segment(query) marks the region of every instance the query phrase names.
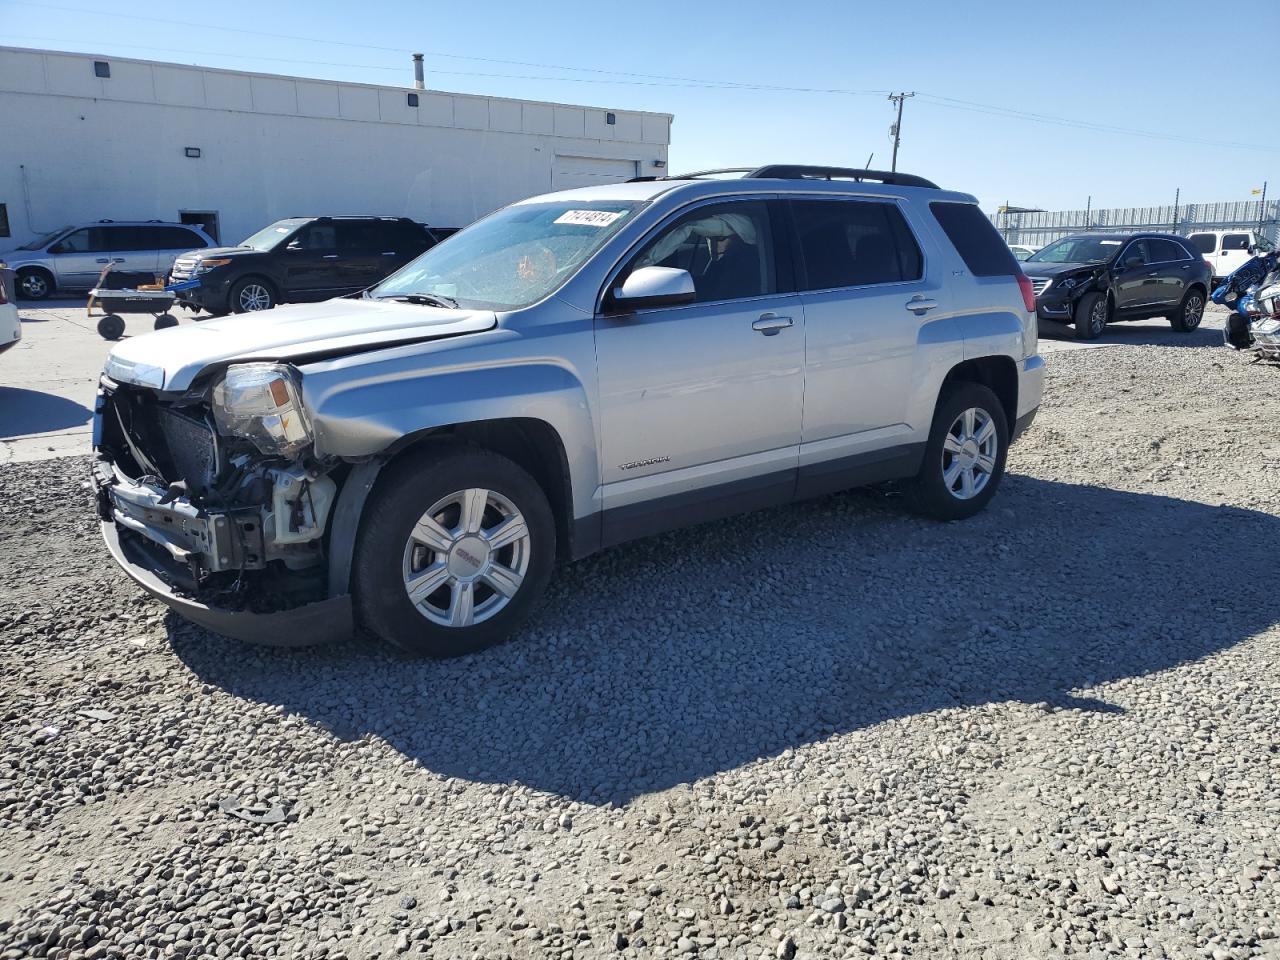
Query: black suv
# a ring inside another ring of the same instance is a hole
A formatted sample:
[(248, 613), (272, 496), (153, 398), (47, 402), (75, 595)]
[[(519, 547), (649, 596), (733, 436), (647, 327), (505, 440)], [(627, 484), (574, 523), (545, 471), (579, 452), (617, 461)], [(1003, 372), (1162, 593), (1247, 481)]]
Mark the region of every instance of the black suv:
[(1175, 330), (1189, 332), (1200, 326), (1210, 289), (1210, 270), (1197, 249), (1186, 238), (1166, 234), (1083, 233), (1069, 236), (1049, 244), (1022, 263), (1023, 272), (1032, 279), (1039, 321), (1073, 325), (1079, 339), (1093, 339), (1101, 334), (1109, 322), (1167, 317)]
[(322, 300), (359, 291), (381, 280), (437, 243), (437, 239), (426, 226), (406, 218), (352, 217), (311, 217), (283, 219), (255, 233), (237, 246), (206, 249), (184, 254), (175, 261), (169, 283), (183, 285), (178, 300), (185, 306), (218, 315), (269, 309), (278, 303)]

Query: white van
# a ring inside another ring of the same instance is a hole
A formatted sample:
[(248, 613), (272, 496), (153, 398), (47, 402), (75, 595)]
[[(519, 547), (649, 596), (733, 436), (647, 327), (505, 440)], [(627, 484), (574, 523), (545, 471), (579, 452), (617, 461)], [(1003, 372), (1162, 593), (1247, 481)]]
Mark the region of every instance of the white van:
[(1209, 265), (1215, 281), (1229, 275), (1258, 253), (1270, 252), (1275, 247), (1256, 230), (1230, 230), (1213, 230), (1191, 233), (1188, 238), (1199, 251)]

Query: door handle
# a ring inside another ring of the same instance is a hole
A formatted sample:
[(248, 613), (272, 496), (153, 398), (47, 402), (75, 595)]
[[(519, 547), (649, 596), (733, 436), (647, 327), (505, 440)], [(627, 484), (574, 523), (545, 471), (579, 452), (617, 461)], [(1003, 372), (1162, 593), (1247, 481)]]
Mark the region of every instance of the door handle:
[(104, 264), (111, 262), (110, 258), (97, 258), (96, 262)]
[(928, 311), (936, 308), (938, 304), (936, 300), (926, 298), (920, 295), (915, 295), (905, 305), (907, 309), (918, 316), (922, 316)]
[(380, 255), (385, 256), (395, 256), (397, 252), (393, 251), (385, 251)]
[(793, 319), (788, 316), (780, 316), (770, 313), (766, 313), (752, 323), (752, 329), (762, 333), (767, 336), (775, 335), (782, 330), (793, 325)]
[(322, 258), (327, 260), (338, 259), (338, 254), (331, 254), (329, 255), (323, 255)]
[(1147, 274), (1148, 278), (1153, 278), (1158, 276), (1158, 272), (1152, 272)]

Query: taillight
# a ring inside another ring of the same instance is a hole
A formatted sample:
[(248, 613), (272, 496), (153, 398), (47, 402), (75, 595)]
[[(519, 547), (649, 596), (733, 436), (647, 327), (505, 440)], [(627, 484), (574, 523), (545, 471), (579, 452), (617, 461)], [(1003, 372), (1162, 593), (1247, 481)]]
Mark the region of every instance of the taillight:
[(1024, 300), (1024, 305), (1027, 311), (1032, 313), (1036, 312), (1036, 300), (1032, 281), (1024, 274), (1020, 272), (1017, 277), (1017, 281)]

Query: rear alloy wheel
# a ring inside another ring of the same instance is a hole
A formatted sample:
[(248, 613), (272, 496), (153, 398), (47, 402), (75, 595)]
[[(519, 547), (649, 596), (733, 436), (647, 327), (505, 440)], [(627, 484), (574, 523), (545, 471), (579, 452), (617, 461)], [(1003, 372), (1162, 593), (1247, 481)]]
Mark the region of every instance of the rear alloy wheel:
[(1008, 420), (1000, 401), (988, 387), (973, 383), (961, 383), (948, 390), (939, 401), (920, 470), (913, 484), (912, 499), (915, 509), (922, 514), (941, 520), (965, 519), (979, 513), (995, 494), (1004, 473), (1008, 442)]
[(1093, 292), (1086, 295), (1077, 303), (1074, 316), (1074, 323), (1077, 339), (1094, 340), (1103, 333), (1109, 320), (1109, 303), (1105, 293)]
[(548, 582), (555, 555), (555, 527), (548, 501), (536, 481), (515, 463), (488, 450), (466, 447), (436, 447), (391, 466), (371, 499), (356, 548), (354, 585), (359, 618), (373, 632), (400, 649), (416, 655), (447, 657), (468, 653), (503, 640), (522, 623)]
[(21, 298), (29, 300), (41, 300), (46, 299), (51, 295), (54, 285), (50, 276), (45, 271), (37, 269), (19, 270), (17, 277), (17, 293)]
[(1204, 296), (1197, 290), (1191, 290), (1184, 297), (1176, 312), (1170, 319), (1170, 323), (1174, 330), (1181, 332), (1192, 332), (1200, 326), (1206, 305)]
[(240, 281), (233, 286), (229, 295), (229, 305), (233, 313), (255, 312), (270, 309), (275, 305), (274, 292), (266, 282), (255, 278), (249, 278)]

